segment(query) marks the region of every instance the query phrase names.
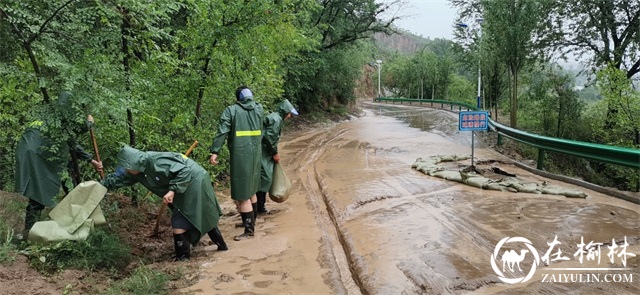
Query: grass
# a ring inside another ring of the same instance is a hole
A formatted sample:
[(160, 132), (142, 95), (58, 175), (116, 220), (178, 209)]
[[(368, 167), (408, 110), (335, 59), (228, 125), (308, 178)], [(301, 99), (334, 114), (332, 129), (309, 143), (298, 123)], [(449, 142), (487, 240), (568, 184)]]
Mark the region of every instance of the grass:
[(24, 209), (27, 203), (22, 200), (15, 197), (15, 195), (3, 195), (0, 198), (0, 264), (9, 264), (16, 260), (16, 247), (13, 242), (14, 240), (14, 228), (21, 226), (21, 221), (24, 217)]
[(169, 276), (161, 271), (155, 270), (144, 265), (142, 265), (134, 270), (130, 276), (112, 285), (110, 289), (105, 293), (109, 295), (127, 294), (146, 295), (161, 295), (168, 294), (167, 284), (169, 280)]
[(16, 253), (14, 245), (12, 244), (13, 236), (13, 230), (9, 228), (0, 220), (0, 264), (5, 264), (13, 262), (15, 258)]

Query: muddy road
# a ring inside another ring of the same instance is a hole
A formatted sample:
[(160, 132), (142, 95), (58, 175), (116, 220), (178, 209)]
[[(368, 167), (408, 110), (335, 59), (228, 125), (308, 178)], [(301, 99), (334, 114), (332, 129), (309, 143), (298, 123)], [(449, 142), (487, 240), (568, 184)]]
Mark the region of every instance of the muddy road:
[[(230, 251), (218, 252), (208, 248), (200, 249), (201, 274), (197, 283), (185, 291), (201, 294), (538, 294), (601, 294), (609, 291), (618, 294), (640, 294), (640, 206), (583, 188), (541, 177), (509, 164), (509, 160), (493, 150), (477, 147), (475, 153), (478, 160), (502, 161), (501, 168), (527, 181), (548, 183), (585, 192), (590, 197), (579, 199), (555, 196), (480, 190), (458, 183), (428, 176), (410, 168), (417, 158), (441, 154), (470, 154), (471, 134), (457, 131), (457, 115), (443, 110), (372, 103), (363, 103), (364, 115), (357, 119), (312, 130), (300, 131), (285, 129), (281, 149), (282, 162), (293, 185), (293, 193), (287, 202), (279, 204), (268, 202), (267, 207), (275, 212), (258, 219), (256, 237), (250, 241), (235, 242), (230, 238), (242, 230), (232, 227), (239, 219), (232, 204), (224, 193), (218, 195), (228, 216), (221, 219), (221, 230), (230, 242)], [(501, 278), (519, 281), (505, 284)], [(552, 244), (555, 238), (561, 244)]]

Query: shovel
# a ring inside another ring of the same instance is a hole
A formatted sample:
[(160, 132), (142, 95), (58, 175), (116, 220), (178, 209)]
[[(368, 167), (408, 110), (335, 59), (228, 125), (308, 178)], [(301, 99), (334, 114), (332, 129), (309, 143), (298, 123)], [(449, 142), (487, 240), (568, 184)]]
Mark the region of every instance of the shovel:
[[(93, 147), (96, 158), (96, 161), (101, 162), (100, 155), (99, 153), (97, 144), (94, 130), (93, 125), (93, 123), (91, 123), (90, 126), (90, 135), (92, 139)], [(99, 172), (101, 179), (104, 179), (105, 178), (104, 171), (105, 170), (99, 170)]]
[[(157, 237), (159, 233), (159, 226), (161, 218), (163, 215), (168, 205), (168, 204), (163, 203), (158, 213), (156, 222), (153, 233), (150, 237)], [(196, 140), (189, 148), (185, 154), (183, 155), (188, 156), (198, 144), (199, 142)], [(151, 192), (150, 191), (147, 195), (147, 196), (151, 194)]]

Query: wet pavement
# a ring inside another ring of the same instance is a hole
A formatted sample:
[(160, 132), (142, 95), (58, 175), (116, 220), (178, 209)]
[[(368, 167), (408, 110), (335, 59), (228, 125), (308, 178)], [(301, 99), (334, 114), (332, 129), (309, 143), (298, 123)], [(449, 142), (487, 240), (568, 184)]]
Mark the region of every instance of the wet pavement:
[[(285, 137), (281, 143), (281, 158), (286, 171), (293, 184), (293, 193), (287, 202), (279, 204), (269, 202), (268, 207), (277, 211), (258, 220), (256, 237), (252, 241), (231, 242), (228, 252), (214, 252), (207, 249), (199, 281), (186, 291), (208, 294), (558, 294), (598, 294), (609, 292), (620, 294), (640, 294), (640, 206), (583, 188), (538, 176), (509, 164), (506, 157), (479, 144), (474, 152), (478, 160), (504, 161), (499, 167), (525, 180), (541, 182), (583, 191), (590, 196), (584, 200), (552, 195), (542, 195), (480, 190), (458, 183), (428, 176), (410, 168), (417, 158), (441, 154), (471, 154), (471, 133), (457, 131), (457, 115), (444, 110), (364, 102), (364, 116), (350, 121), (305, 131), (284, 130)], [(228, 241), (239, 229), (232, 228), (237, 218), (229, 216), (221, 219), (221, 228)], [(498, 257), (492, 261), (492, 255), (500, 241), (499, 256), (509, 249), (516, 252), (515, 258), (503, 260)], [(549, 266), (540, 261), (556, 236), (559, 242), (548, 257)], [(502, 281), (494, 269), (502, 270), (504, 279), (518, 279), (532, 275), (523, 282), (509, 284)], [(233, 205), (224, 194), (220, 194), (225, 212), (234, 212)], [(612, 261), (609, 255), (613, 238), (617, 246)], [(626, 237), (628, 255), (619, 255)], [(522, 237), (531, 242), (521, 242), (507, 237)], [(580, 251), (581, 240), (590, 245)], [(557, 282), (566, 278), (570, 282)]]

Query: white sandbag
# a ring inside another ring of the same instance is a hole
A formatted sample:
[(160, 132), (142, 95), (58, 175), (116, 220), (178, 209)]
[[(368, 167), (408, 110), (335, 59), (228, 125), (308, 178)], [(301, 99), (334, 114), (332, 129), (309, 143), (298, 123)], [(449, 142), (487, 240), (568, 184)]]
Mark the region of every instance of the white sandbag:
[(66, 229), (67, 228), (62, 226), (53, 220), (36, 222), (29, 232), (28, 239), (30, 242), (42, 244), (48, 244), (68, 240), (79, 241), (86, 240), (94, 226), (94, 222), (90, 219), (86, 219), (73, 233), (69, 233)]

